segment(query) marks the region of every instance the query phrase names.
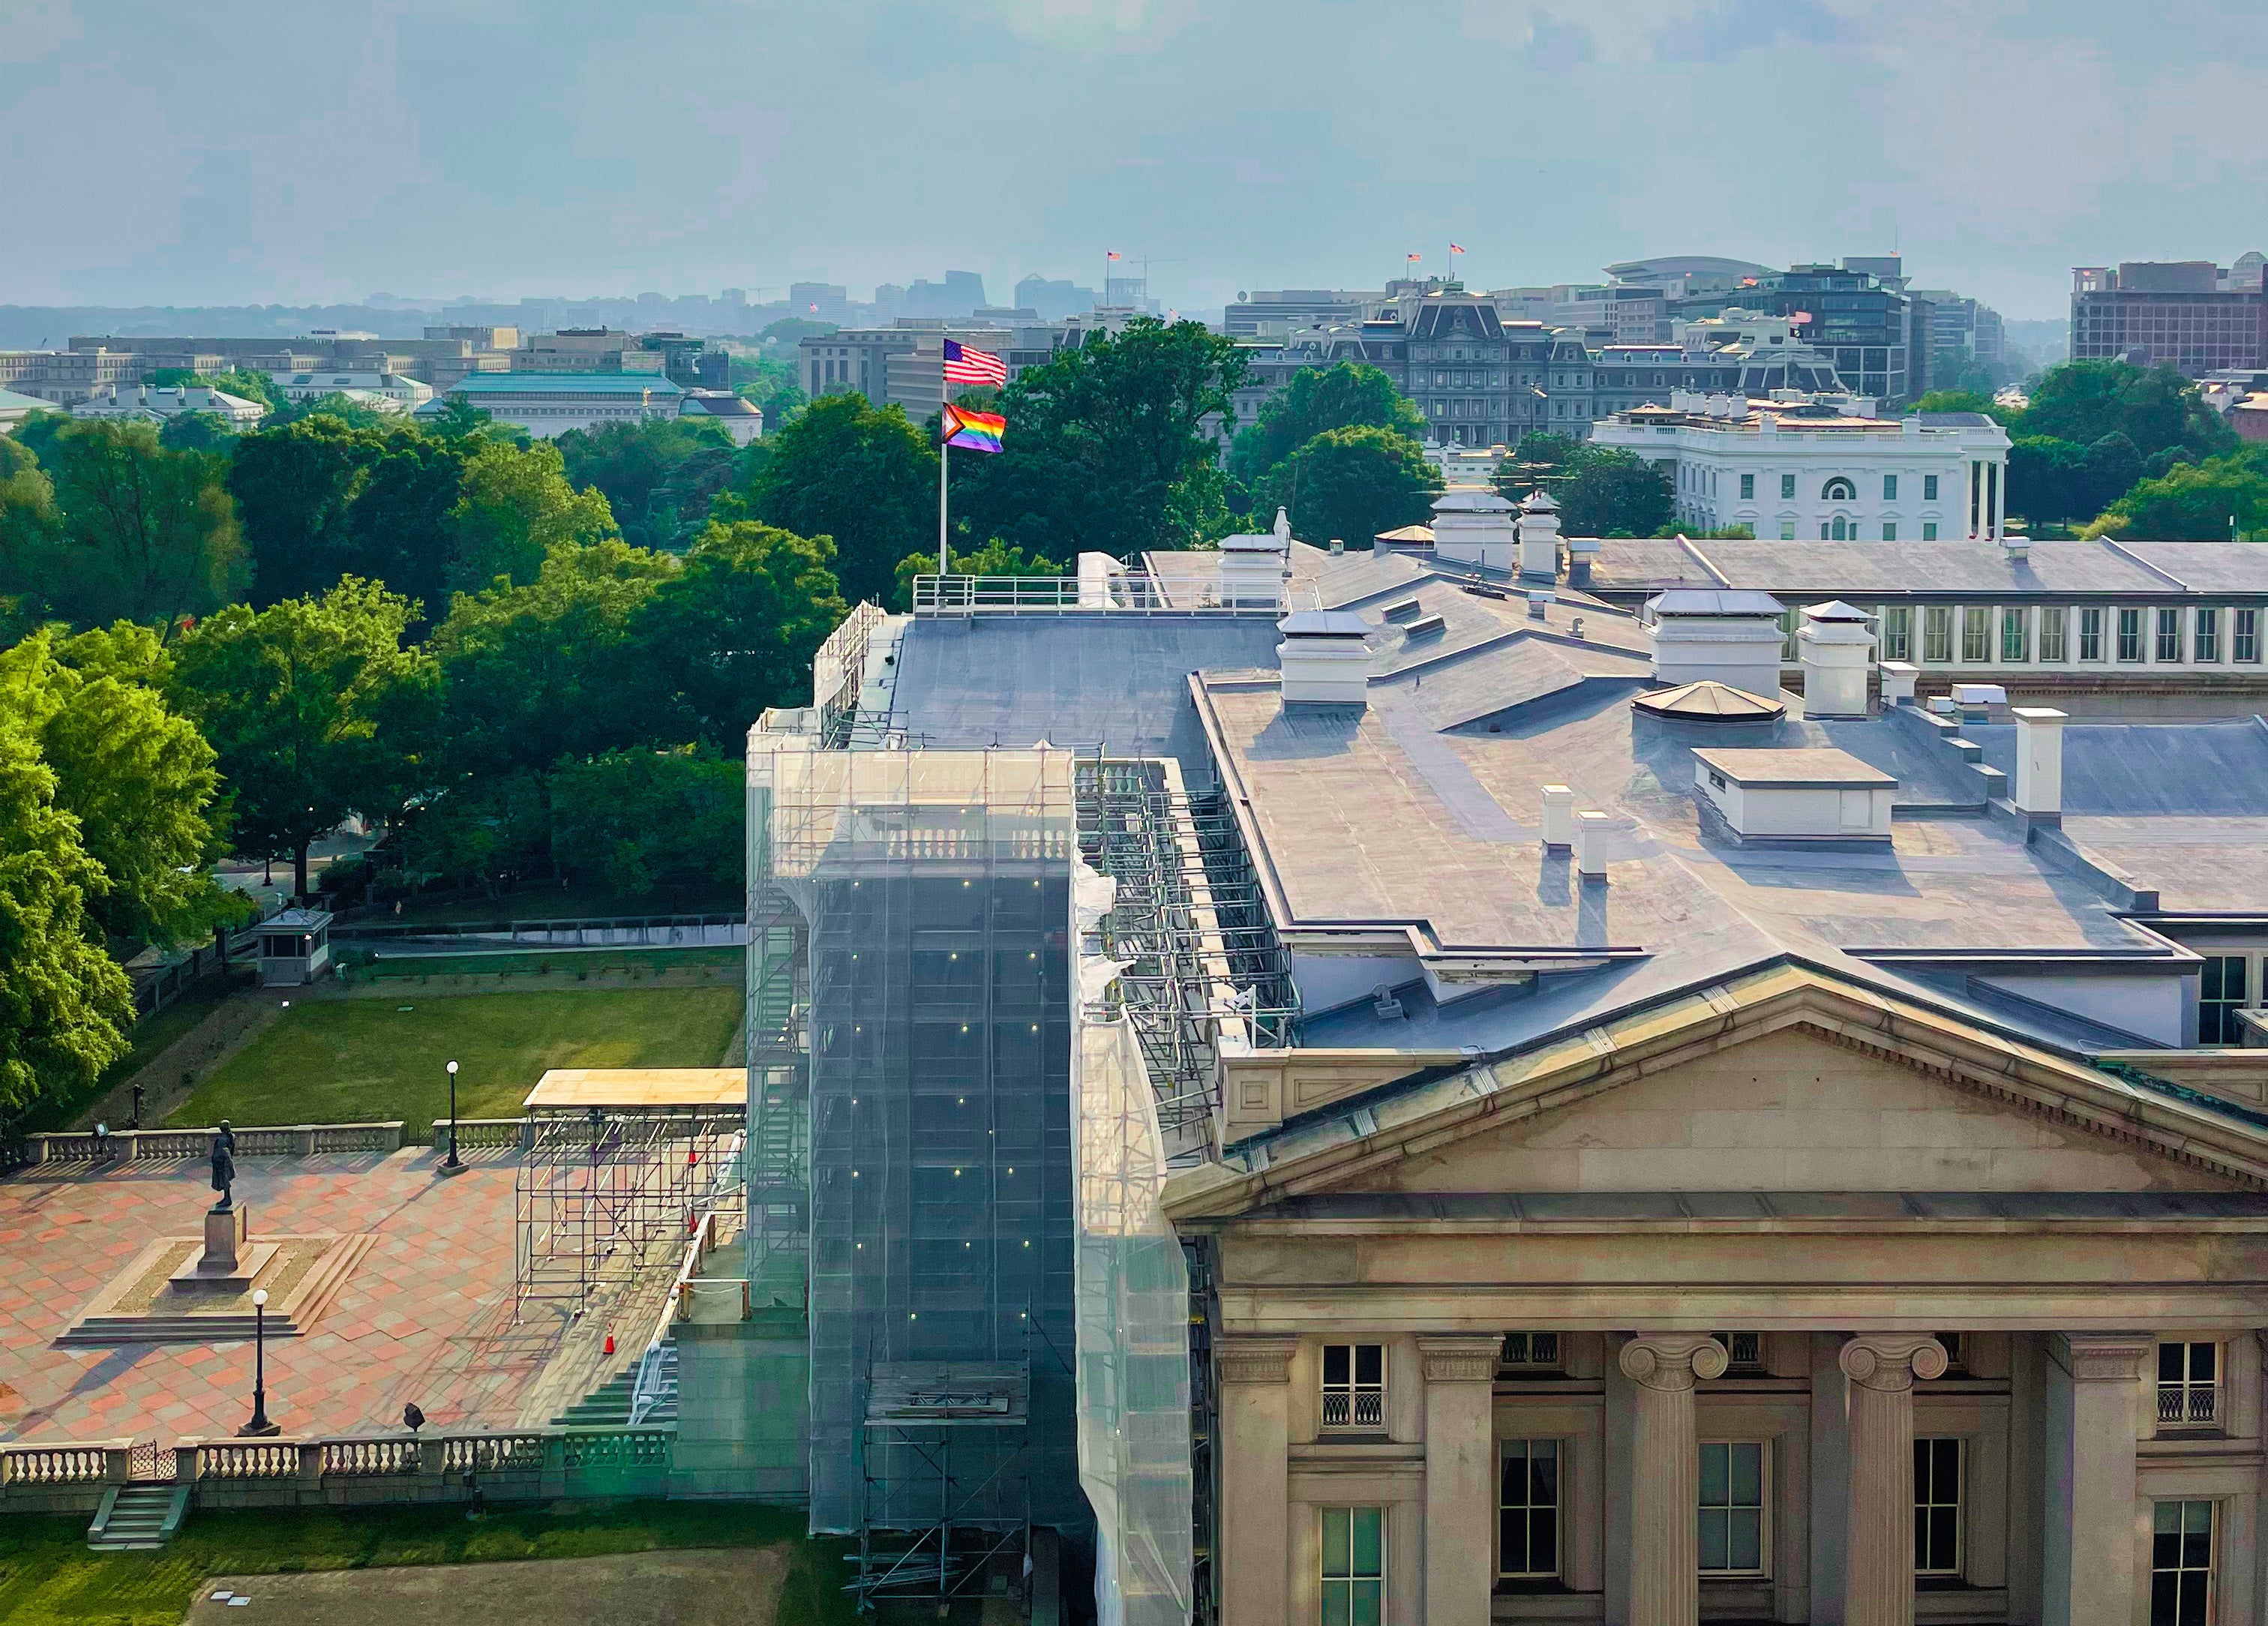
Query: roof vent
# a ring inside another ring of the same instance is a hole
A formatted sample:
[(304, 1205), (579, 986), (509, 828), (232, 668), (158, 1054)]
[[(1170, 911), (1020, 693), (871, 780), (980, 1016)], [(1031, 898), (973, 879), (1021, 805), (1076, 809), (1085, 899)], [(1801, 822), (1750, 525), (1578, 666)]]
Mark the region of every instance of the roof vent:
[(1387, 604), (1381, 611), (1382, 619), (1390, 623), (1397, 622), (1418, 616), (1423, 611), (1419, 599), (1410, 598)]
[(1875, 641), (1866, 612), (1842, 601), (1832, 600), (1802, 607), (1802, 624), (1798, 636), (1804, 681), (1804, 715), (1808, 717), (1852, 717), (1868, 714), (1868, 680)]
[(1219, 593), (1223, 606), (1279, 608), (1284, 601), (1284, 585), (1290, 541), (1288, 520), (1280, 507), (1275, 527), (1270, 533), (1236, 534), (1224, 538), (1219, 546)]
[(1736, 841), (1796, 844), (1821, 842), (1886, 844), (1891, 840), (1891, 809), (1898, 779), (1846, 752), (1830, 747), (1695, 750), (1695, 784), (1703, 799), (1719, 813)]
[(1711, 680), (1771, 700), (1778, 694), (1784, 634), (1779, 624), (1784, 607), (1768, 593), (1747, 589), (1671, 589), (1648, 601), (1646, 613), (1654, 635), (1653, 673), (1660, 681), (1674, 685)]
[(1287, 705), (1304, 703), (1366, 705), (1369, 654), (1366, 640), (1371, 624), (1351, 611), (1297, 611), (1277, 622), (1282, 639), (1278, 648), (1283, 702)]
[(1374, 988), (1373, 995), (1373, 1015), (1381, 1020), (1397, 1019), (1404, 1016), (1404, 1008), (1388, 985), (1380, 984)]
[(1632, 697), (1632, 708), (1668, 720), (1710, 724), (1771, 722), (1785, 715), (1785, 703), (1709, 680), (1663, 690), (1654, 690)]
[(1443, 616), (1435, 614), (1410, 622), (1405, 629), (1406, 639), (1411, 640), (1441, 635), (1446, 631), (1446, 622)]

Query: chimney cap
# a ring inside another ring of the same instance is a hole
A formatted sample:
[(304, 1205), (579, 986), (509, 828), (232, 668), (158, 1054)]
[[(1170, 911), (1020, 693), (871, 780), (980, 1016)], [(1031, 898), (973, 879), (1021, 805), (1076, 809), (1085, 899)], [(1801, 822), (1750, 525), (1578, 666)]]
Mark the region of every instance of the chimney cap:
[(1785, 607), (1770, 593), (1756, 590), (1675, 588), (1664, 591), (1647, 602), (1647, 610), (1654, 616), (1670, 615), (1749, 619), (1779, 617)]
[(1801, 607), (1801, 614), (1807, 620), (1846, 622), (1865, 622), (1872, 619), (1865, 611), (1841, 600), (1830, 600), (1822, 603)]
[(1278, 631), (1286, 636), (1344, 636), (1364, 637), (1373, 629), (1372, 624), (1356, 612), (1344, 610), (1301, 610), (1285, 616), (1277, 623)]

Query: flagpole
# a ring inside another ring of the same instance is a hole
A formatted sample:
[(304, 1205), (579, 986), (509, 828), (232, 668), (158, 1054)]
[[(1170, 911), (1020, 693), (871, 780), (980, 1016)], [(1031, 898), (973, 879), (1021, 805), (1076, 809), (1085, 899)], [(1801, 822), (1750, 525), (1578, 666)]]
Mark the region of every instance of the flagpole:
[(949, 563), (947, 520), (947, 482), (946, 471), (949, 441), (941, 437), (939, 451), (940, 471), (939, 497), (939, 571), (940, 578), (949, 573)]

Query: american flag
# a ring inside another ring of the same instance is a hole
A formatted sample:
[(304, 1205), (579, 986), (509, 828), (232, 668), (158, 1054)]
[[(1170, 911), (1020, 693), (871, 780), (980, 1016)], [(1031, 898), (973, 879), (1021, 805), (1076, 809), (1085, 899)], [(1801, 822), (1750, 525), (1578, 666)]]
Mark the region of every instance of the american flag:
[(1006, 363), (998, 355), (963, 345), (947, 338), (944, 342), (943, 378), (946, 383), (999, 386), (1005, 385), (1007, 376)]

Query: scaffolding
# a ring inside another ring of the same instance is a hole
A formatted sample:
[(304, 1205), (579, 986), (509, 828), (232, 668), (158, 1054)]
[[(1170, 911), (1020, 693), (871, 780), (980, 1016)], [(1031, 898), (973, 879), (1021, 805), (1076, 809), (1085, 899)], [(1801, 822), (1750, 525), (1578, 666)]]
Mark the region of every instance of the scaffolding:
[[(861, 1522), (850, 1587), (865, 1613), (883, 1597), (933, 1599), (941, 1615), (951, 1599), (1021, 1585), (1030, 1543), (1030, 1365), (977, 1366), (951, 1363), (895, 1363), (869, 1369), (866, 1415), (857, 1441), (868, 1499), (905, 1502), (910, 1476), (931, 1475), (933, 1517), (919, 1524)], [(878, 1459), (890, 1460), (895, 1483), (881, 1484), (871, 1466)]]
[(571, 1321), (652, 1267), (672, 1268), (703, 1218), (714, 1212), (727, 1236), (740, 1228), (744, 1209), (745, 1107), (733, 1094), (746, 1089), (740, 1069), (551, 1071), (527, 1097), (528, 1150), (516, 1168), (514, 1318), (538, 1303), (560, 1306)]

